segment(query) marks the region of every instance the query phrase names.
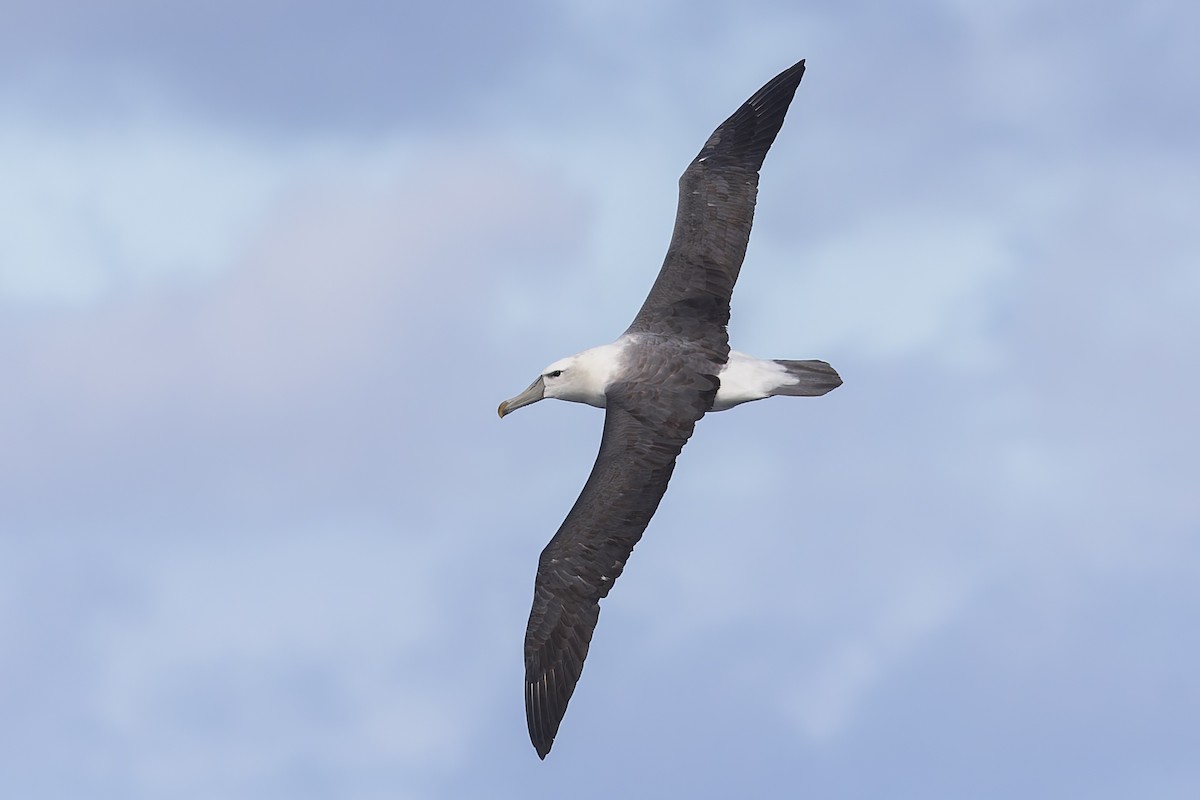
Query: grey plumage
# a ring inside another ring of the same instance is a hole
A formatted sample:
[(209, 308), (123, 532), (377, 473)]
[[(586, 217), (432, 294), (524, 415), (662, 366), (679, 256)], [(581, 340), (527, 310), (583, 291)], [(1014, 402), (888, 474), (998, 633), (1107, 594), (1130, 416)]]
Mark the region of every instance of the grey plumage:
[[(548, 754), (581, 672), (599, 615), (599, 601), (607, 596), (664, 495), (677, 458), (699, 419), (713, 408), (730, 354), (727, 330), (732, 293), (746, 250), (752, 223), (760, 167), (777, 134), (804, 71), (803, 60), (772, 79), (717, 128), (681, 176), (678, 215), (665, 261), (646, 299), (617, 347), (619, 362), (598, 399), (585, 380), (555, 391), (554, 385), (573, 359), (553, 364), (527, 391), (500, 406), (500, 415), (551, 395), (607, 408), (599, 455), (581, 494), (539, 559), (533, 603), (525, 639), (526, 707), (530, 737), (540, 757)], [(821, 395), (841, 383), (835, 371), (822, 361), (761, 362), (742, 356), (748, 389), (721, 408), (775, 394)]]
[(842, 384), (841, 378), (831, 365), (821, 360), (777, 360), (773, 362), (785, 369), (790, 377), (796, 379), (795, 385), (778, 387), (773, 394), (784, 396), (821, 396)]

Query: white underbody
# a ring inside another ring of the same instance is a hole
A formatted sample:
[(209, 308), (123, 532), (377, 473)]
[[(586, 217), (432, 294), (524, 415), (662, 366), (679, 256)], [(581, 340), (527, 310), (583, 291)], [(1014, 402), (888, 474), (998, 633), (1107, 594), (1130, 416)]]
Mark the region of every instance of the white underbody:
[(774, 395), (776, 389), (797, 384), (798, 379), (790, 375), (785, 368), (771, 360), (762, 360), (738, 351), (731, 350), (727, 362), (719, 374), (720, 384), (712, 410), (719, 411), (726, 410), (742, 403), (763, 399)]
[[(621, 374), (623, 348), (630, 341), (623, 337), (615, 342), (588, 350), (549, 365), (543, 373), (546, 397), (584, 403), (603, 408), (606, 403), (605, 391), (609, 383)], [(730, 351), (728, 360), (719, 374), (720, 384), (712, 411), (722, 411), (743, 403), (771, 397), (780, 388), (797, 384), (799, 380), (782, 366), (771, 360), (762, 360), (738, 351)]]

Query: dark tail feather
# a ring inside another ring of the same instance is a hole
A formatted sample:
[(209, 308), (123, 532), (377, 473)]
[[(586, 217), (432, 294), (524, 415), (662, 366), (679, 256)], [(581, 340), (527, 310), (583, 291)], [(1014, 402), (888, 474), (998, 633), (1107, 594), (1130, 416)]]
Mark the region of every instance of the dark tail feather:
[(841, 385), (842, 381), (836, 370), (826, 362), (819, 360), (774, 360), (775, 363), (785, 368), (791, 377), (798, 379), (798, 383), (786, 386), (781, 386), (772, 391), (772, 395), (793, 396), (821, 396)]

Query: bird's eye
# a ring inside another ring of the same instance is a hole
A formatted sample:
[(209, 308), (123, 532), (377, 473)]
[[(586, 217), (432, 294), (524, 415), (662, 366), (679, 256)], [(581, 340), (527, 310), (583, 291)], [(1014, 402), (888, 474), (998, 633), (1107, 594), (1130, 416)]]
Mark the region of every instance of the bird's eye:
[(546, 377), (551, 378), (556, 378), (562, 376), (562, 370), (554, 370), (546, 374)]

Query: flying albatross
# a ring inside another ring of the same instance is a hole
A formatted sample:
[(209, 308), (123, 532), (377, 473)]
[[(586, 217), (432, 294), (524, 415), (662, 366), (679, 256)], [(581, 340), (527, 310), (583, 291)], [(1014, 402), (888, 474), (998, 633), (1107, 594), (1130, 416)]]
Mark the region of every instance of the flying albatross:
[(677, 457), (702, 415), (772, 396), (822, 396), (842, 383), (833, 367), (820, 360), (761, 360), (729, 349), (727, 329), (731, 294), (747, 249), (761, 164), (777, 134), (805, 69), (803, 60), (773, 78), (718, 127), (681, 176), (676, 223), (665, 261), (644, 303), (628, 329), (618, 340), (551, 363), (526, 390), (499, 405), (500, 417), (548, 397), (606, 408), (600, 452), (581, 494), (540, 557), (524, 647), (526, 675), (525, 698), (529, 735), (540, 758), (548, 755), (578, 680), (599, 615), (599, 601), (607, 596), (664, 495)]

